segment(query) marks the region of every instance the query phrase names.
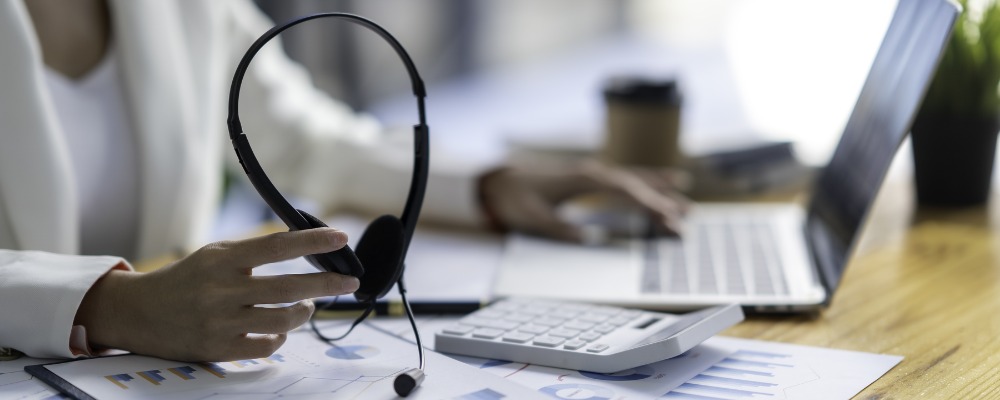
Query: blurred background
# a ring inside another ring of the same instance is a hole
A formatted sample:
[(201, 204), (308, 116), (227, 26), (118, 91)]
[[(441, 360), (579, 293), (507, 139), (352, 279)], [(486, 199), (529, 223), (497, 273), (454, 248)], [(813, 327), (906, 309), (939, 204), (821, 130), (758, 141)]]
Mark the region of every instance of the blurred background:
[[(379, 22), (396, 35), (414, 58), (428, 86), (428, 113), (435, 144), (488, 157), (501, 157), (520, 143), (554, 142), (577, 148), (598, 147), (602, 139), (604, 114), (601, 86), (609, 77), (634, 74), (657, 78), (677, 78), (683, 92), (681, 143), (688, 154), (698, 154), (762, 139), (793, 141), (800, 161), (816, 165), (824, 163), (836, 143), (895, 7), (895, 0), (421, 0), (257, 0), (257, 4), (277, 22), (318, 11), (344, 11), (359, 14)], [(374, 114), (388, 125), (412, 125), (416, 115), (405, 72), (388, 47), (375, 36), (352, 24), (329, 23), (300, 26), (282, 36), (287, 53), (308, 67), (320, 87), (358, 109)]]

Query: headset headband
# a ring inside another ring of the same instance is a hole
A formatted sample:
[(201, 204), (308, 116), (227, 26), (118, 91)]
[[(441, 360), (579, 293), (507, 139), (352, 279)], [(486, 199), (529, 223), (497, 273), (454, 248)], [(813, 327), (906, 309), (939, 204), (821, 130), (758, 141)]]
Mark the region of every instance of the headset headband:
[(405, 66), (411, 81), (413, 93), (417, 99), (419, 124), (414, 126), (414, 168), (407, 200), (400, 218), (404, 229), (403, 259), (414, 231), (422, 204), (426, 187), (429, 164), (429, 130), (426, 123), (424, 99), (426, 94), (423, 82), (412, 60), (399, 42), (387, 31), (368, 19), (348, 13), (320, 13), (299, 18), (270, 29), (254, 42), (241, 60), (235, 73), (230, 91), (228, 120), (227, 124), (231, 140), (234, 142), (240, 162), (252, 183), (267, 203), (285, 223), (305, 229), (309, 227), (308, 223), (280, 194), (267, 177), (257, 161), (243, 132), (238, 113), (239, 95), (242, 81), (252, 59), (266, 43), (288, 28), (310, 20), (329, 17), (349, 21), (369, 29), (379, 35), (391, 46)]

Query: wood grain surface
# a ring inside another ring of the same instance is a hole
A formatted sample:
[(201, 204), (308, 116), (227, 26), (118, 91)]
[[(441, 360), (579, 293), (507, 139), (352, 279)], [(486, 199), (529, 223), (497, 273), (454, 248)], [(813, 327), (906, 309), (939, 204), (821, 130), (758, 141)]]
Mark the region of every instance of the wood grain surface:
[[(904, 360), (856, 397), (862, 399), (1000, 399), (1000, 236), (995, 233), (1000, 225), (1000, 196), (994, 195), (989, 205), (956, 210), (914, 207), (912, 184), (898, 181), (885, 184), (870, 215), (859, 244), (830, 306), (817, 314), (790, 316), (751, 316), (744, 322), (725, 331), (725, 335), (815, 346), (905, 356)], [(168, 257), (136, 264), (138, 270), (151, 270), (172, 260)], [(260, 234), (276, 231), (276, 226), (261, 228)]]
[(987, 205), (962, 209), (933, 209), (914, 206), (912, 184), (892, 181), (884, 187), (874, 207), (857, 250), (830, 307), (815, 315), (787, 317), (749, 317), (747, 321), (726, 331), (726, 335), (799, 344), (905, 356), (902, 362), (856, 397), (862, 399), (977, 399), (1000, 398), (1000, 253), (1000, 236), (996, 235), (998, 196)]

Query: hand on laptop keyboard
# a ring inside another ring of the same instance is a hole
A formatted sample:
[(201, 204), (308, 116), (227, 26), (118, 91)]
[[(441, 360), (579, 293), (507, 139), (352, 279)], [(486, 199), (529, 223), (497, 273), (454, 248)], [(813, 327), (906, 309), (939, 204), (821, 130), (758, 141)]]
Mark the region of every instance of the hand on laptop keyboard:
[(558, 209), (560, 205), (581, 195), (595, 193), (613, 194), (623, 196), (627, 203), (638, 205), (646, 218), (650, 218), (668, 232), (678, 234), (681, 228), (681, 220), (688, 201), (673, 189), (680, 173), (663, 169), (628, 169), (608, 166), (593, 160), (542, 169), (512, 166), (492, 171), (481, 177), (479, 189), (482, 206), (498, 229), (512, 230), (574, 242), (583, 243), (597, 239), (602, 236), (592, 223), (577, 224), (559, 217)]

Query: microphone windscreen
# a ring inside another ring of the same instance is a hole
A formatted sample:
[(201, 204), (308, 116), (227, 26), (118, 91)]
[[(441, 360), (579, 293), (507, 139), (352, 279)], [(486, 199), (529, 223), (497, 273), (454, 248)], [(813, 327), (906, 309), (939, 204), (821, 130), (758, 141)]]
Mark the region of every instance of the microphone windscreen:
[(412, 368), (401, 373), (395, 378), (393, 386), (397, 394), (402, 397), (406, 397), (417, 387), (423, 382), (425, 375), (422, 370), (416, 368)]

